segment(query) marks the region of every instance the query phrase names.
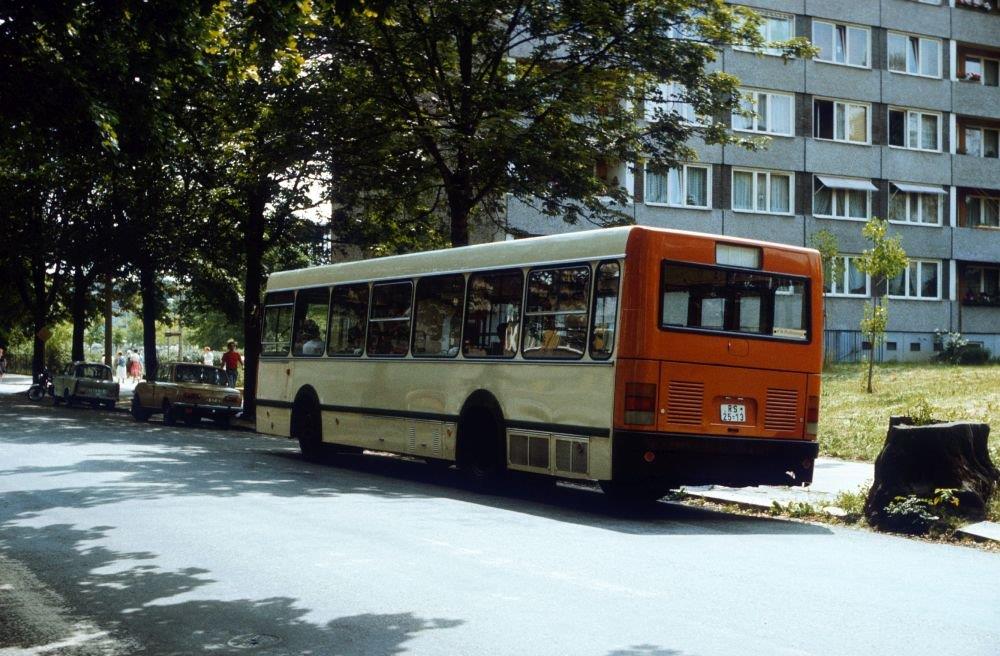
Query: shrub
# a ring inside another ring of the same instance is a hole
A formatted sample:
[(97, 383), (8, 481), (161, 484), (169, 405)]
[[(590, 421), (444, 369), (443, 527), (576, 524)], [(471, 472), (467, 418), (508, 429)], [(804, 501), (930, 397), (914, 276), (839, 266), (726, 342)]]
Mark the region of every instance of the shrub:
[(990, 360), (991, 354), (990, 350), (983, 347), (977, 344), (968, 344), (959, 350), (957, 357), (957, 364), (974, 365), (980, 365), (985, 364)]

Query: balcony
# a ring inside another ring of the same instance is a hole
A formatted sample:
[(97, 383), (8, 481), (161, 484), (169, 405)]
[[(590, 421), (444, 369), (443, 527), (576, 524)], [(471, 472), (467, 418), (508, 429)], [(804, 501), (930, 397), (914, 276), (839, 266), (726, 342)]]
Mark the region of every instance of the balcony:
[(983, 262), (1000, 262), (1000, 229), (992, 228), (978, 228), (962, 227), (953, 230), (953, 255), (954, 259), (972, 260)]
[[(964, 5), (958, 0), (956, 4), (956, 9), (952, 13), (952, 34), (961, 35), (963, 40), (985, 46), (1000, 48), (1000, 11), (987, 12), (975, 9), (972, 5)], [(991, 4), (996, 4), (995, 0), (991, 0)]]
[(966, 115), (981, 117), (1000, 120), (1000, 87), (982, 85), (978, 82), (966, 81), (957, 81), (953, 85), (954, 106)]
[(953, 159), (953, 168), (954, 184), (965, 187), (986, 188), (986, 189), (1000, 185), (1000, 159), (994, 158), (957, 154)]

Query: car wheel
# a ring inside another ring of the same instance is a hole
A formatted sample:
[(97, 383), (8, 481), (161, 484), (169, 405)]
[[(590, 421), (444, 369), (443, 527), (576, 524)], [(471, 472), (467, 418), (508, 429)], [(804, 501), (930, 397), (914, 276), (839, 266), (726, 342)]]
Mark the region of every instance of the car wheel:
[(60, 395), (58, 395), (53, 392), (52, 397), (53, 395), (53, 405), (57, 406), (61, 404), (62, 403), (62, 399)]
[(188, 426), (197, 426), (201, 420), (200, 416), (193, 412), (190, 414), (186, 414), (184, 417), (184, 423)]
[(103, 402), (103, 404), (102, 404), (104, 408), (110, 410), (114, 409), (116, 405), (115, 401), (110, 400)]
[(175, 413), (171, 405), (168, 401), (164, 401), (163, 406), (163, 423), (169, 426), (175, 425), (177, 420)]
[(149, 411), (142, 407), (137, 396), (133, 396), (131, 407), (131, 414), (137, 421), (144, 422), (148, 420), (150, 415)]
[(217, 417), (213, 419), (214, 424), (219, 428), (224, 429), (229, 429), (231, 425), (231, 417), (227, 415), (228, 416)]

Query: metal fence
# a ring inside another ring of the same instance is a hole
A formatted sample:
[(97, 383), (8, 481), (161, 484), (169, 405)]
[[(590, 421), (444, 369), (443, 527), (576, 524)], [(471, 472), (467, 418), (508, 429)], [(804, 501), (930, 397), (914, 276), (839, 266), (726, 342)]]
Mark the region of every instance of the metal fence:
[[(824, 333), (824, 363), (853, 363), (862, 362), (867, 359), (869, 349), (868, 344), (860, 331), (830, 331)], [(875, 357), (877, 361), (882, 361), (885, 347), (883, 342), (876, 348)]]

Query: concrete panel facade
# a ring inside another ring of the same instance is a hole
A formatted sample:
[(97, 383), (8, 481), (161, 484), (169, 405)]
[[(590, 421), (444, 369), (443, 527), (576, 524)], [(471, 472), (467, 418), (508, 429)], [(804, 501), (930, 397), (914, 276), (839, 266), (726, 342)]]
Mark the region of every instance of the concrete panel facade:
[(1000, 159), (965, 155), (953, 155), (953, 167), (954, 179), (961, 182), (962, 186), (978, 187), (988, 189), (1000, 189)]
[(877, 178), (881, 176), (881, 165), (879, 149), (871, 146), (809, 139), (806, 144), (806, 169), (812, 172), (861, 178)]
[(882, 147), (883, 166), (882, 177), (893, 181), (923, 183), (938, 185), (950, 185), (952, 181), (951, 156), (945, 153), (933, 153), (888, 147)]
[(953, 250), (953, 258), (973, 262), (992, 263), (1000, 263), (1000, 229), (982, 228), (955, 228), (953, 232), (954, 245)]
[(959, 41), (995, 48), (1000, 48), (1000, 28), (998, 28), (998, 12), (994, 11), (989, 13), (963, 9), (956, 9), (952, 12), (952, 38)]
[(950, 37), (950, 12), (947, 2), (938, 6), (905, 0), (881, 0), (881, 24), (884, 28), (916, 34), (946, 38)]
[(964, 81), (957, 81), (952, 83), (955, 112), (964, 115), (1000, 119), (1000, 87), (986, 86), (980, 83)]
[[(946, 112), (952, 109), (952, 89), (953, 83), (949, 79), (936, 79), (909, 75), (886, 71), (881, 71), (883, 100), (885, 104), (890, 104), (912, 109), (925, 109)], [(948, 68), (946, 64), (943, 68), (945, 78), (948, 74)]]

